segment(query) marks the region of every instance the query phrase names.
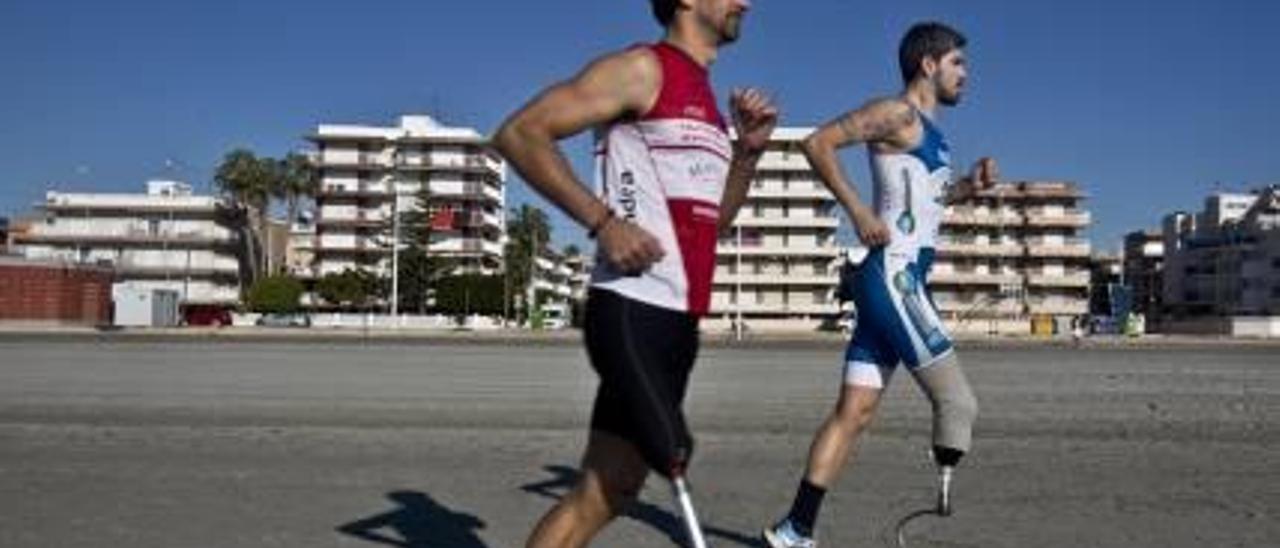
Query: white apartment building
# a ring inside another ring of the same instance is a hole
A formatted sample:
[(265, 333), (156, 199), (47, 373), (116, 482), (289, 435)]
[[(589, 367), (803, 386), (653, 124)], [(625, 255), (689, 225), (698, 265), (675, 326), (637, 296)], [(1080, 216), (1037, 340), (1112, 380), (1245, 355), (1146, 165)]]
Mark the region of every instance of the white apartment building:
[(1205, 201), (1204, 210), (1194, 216), (1179, 212), (1166, 216), (1163, 225), (1165, 259), (1163, 289), (1165, 311), (1176, 319), (1212, 316), (1280, 316), (1280, 186), (1273, 186), (1250, 193), (1220, 193), (1209, 196)]
[(240, 275), (236, 249), (237, 239), (232, 230), (219, 221), (219, 201), (217, 197), (194, 195), (190, 185), (177, 181), (150, 181), (145, 194), (47, 192), (45, 202), (36, 206), (44, 212), (44, 219), (19, 236), (17, 242), (26, 258), (112, 266), (117, 272), (116, 285), (126, 284), (145, 289), (165, 289), (177, 292), (183, 306), (208, 305), (232, 306), (240, 300)]
[(565, 261), (565, 257), (554, 253), (547, 253), (535, 258), (534, 276), (530, 288), (538, 302), (547, 303), (554, 303), (558, 305), (567, 305), (573, 296), (573, 270)]
[(1029, 333), (1032, 319), (1050, 318), (1061, 326), (1075, 316), (1088, 314), (1090, 281), (1089, 260), (1092, 246), (1082, 235), (1091, 222), (1091, 214), (1080, 206), (1086, 196), (1071, 182), (1034, 182), (1003, 183), (962, 203), (947, 206), (933, 269), (929, 282), (938, 310), (953, 331), (993, 333)]
[[(315, 155), (322, 182), (316, 201), (313, 274), (316, 278), (350, 269), (362, 269), (386, 276), (390, 276), (396, 216), (417, 207), (416, 195), (423, 186), (429, 189), (432, 197), (428, 212), (433, 231), (429, 252), (457, 259), (460, 271), (491, 274), (500, 271), (505, 233), (505, 162), (488, 147), (487, 139), (473, 129), (444, 126), (426, 115), (402, 116), (395, 127), (321, 124), (309, 138), (316, 147)], [(402, 236), (409, 227), (399, 227)]]
[(294, 221), (289, 227), (288, 238), (285, 255), (285, 268), (289, 275), (303, 279), (314, 277), (316, 233), (316, 227), (309, 213), (303, 213), (298, 220)]
[(836, 231), (840, 223), (837, 202), (811, 168), (801, 149), (801, 143), (813, 128), (778, 128), (773, 133), (770, 145), (761, 159), (746, 202), (731, 228), (719, 241), (710, 312), (703, 325), (706, 330), (728, 330), (739, 316), (749, 330), (814, 330), (841, 311), (833, 293), (839, 281), (838, 260), (842, 252), (836, 241)]
[(568, 283), (570, 291), (570, 300), (576, 303), (581, 303), (586, 300), (591, 271), (594, 266), (594, 256), (584, 253), (574, 255), (566, 256), (564, 263), (570, 272)]

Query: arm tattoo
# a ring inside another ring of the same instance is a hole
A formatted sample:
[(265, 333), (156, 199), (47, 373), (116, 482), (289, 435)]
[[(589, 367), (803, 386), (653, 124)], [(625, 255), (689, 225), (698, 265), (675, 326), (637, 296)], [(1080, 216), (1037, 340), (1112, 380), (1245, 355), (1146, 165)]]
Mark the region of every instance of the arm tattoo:
[(843, 133), (845, 138), (849, 140), (854, 140), (859, 138), (859, 133), (854, 121), (854, 113), (849, 113), (838, 119), (838, 124)]
[(886, 138), (895, 131), (914, 122), (915, 112), (909, 109), (903, 109), (884, 116), (859, 116), (860, 111), (851, 112), (840, 118), (838, 124), (847, 139), (862, 141), (868, 141)]

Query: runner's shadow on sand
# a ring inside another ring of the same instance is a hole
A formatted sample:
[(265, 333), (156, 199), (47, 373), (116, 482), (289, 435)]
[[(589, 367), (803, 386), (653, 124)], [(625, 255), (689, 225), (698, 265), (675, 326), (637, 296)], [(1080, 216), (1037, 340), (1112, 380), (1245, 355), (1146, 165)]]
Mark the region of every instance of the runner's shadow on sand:
[(486, 548), (485, 544), (476, 536), (476, 532), (484, 528), (486, 523), (473, 515), (449, 509), (422, 492), (414, 491), (392, 491), (386, 497), (396, 504), (395, 508), (336, 527), (337, 531), (350, 536), (376, 543), (405, 548)]
[[(686, 545), (686, 536), (682, 518), (658, 506), (638, 499), (631, 507), (624, 511), (623, 516), (643, 523), (665, 534), (675, 545), (682, 546)], [(524, 485), (519, 488), (526, 492), (559, 501), (573, 486), (579, 477), (579, 471), (573, 467), (558, 465), (546, 465), (543, 469), (552, 475), (550, 479)], [(703, 529), (709, 540), (716, 538), (743, 546), (755, 548), (768, 548), (762, 541), (754, 537), (719, 528), (703, 523)]]

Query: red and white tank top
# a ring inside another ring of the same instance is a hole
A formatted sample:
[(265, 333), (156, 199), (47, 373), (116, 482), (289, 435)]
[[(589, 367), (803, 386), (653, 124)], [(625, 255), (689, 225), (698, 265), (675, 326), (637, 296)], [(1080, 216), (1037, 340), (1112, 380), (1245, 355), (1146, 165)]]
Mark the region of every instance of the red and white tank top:
[(707, 70), (682, 51), (663, 42), (646, 46), (661, 64), (662, 87), (654, 107), (638, 117), (617, 121), (596, 130), (596, 180), (601, 196), (617, 215), (642, 227), (658, 239), (666, 255), (642, 274), (629, 276), (618, 271), (602, 256), (598, 256), (590, 284), (648, 304), (701, 316), (708, 312), (715, 263), (719, 210), (732, 153), (731, 142), (708, 79)]

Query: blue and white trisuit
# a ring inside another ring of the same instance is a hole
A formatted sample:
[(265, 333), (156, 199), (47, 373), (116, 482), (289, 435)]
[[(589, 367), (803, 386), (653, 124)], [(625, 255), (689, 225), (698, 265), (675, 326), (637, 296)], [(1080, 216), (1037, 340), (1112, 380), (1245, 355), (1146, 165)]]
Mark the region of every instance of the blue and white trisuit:
[(924, 127), (920, 143), (910, 151), (898, 153), (870, 152), (875, 212), (890, 230), (889, 244), (871, 250), (854, 276), (854, 302), (857, 309), (858, 323), (845, 357), (845, 383), (882, 389), (899, 362), (914, 370), (930, 366), (953, 351), (953, 343), (941, 322), (926, 286), (927, 277), (935, 254), (935, 244), (944, 211), (944, 198), (952, 176), (949, 147), (942, 133), (926, 115), (916, 111)]

